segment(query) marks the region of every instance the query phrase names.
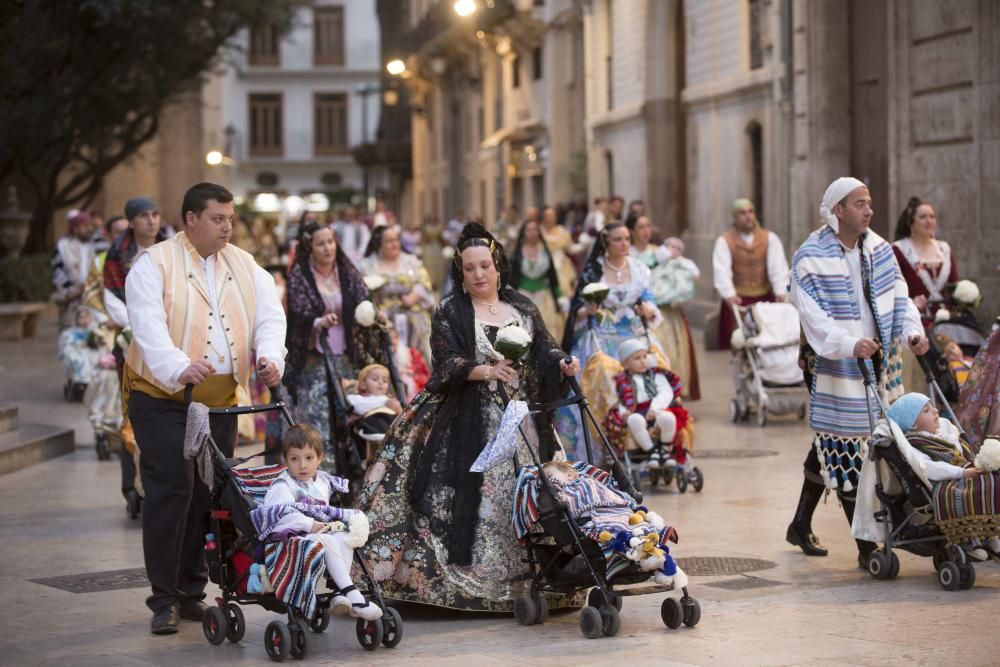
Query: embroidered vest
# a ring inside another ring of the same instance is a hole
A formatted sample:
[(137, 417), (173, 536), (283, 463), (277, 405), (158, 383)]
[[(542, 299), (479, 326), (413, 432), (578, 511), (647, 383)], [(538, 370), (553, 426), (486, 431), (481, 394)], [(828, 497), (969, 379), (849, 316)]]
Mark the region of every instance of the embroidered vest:
[(733, 283), (738, 295), (745, 297), (756, 297), (763, 296), (772, 291), (767, 272), (767, 255), (769, 236), (767, 231), (758, 226), (754, 229), (752, 244), (748, 247), (740, 237), (740, 233), (735, 228), (731, 228), (724, 236), (732, 257)]
[[(164, 290), (163, 296), (168, 332), (175, 345), (193, 360), (208, 358), (208, 335), (214, 308), (201, 266), (201, 258), (184, 233), (180, 232), (172, 239), (156, 244), (147, 251), (163, 278)], [(256, 264), (253, 256), (229, 243), (216, 257), (215, 276), (215, 290), (225, 337), (230, 348), (233, 370), (232, 381), (226, 383), (221, 376), (213, 376), (195, 390), (195, 399), (208, 404), (230, 404), (237, 385), (247, 388), (250, 375), (250, 361), (256, 305), (254, 275)], [(161, 398), (179, 398), (178, 394), (155, 378), (144, 362), (139, 345), (129, 345), (126, 363), (131, 387)]]

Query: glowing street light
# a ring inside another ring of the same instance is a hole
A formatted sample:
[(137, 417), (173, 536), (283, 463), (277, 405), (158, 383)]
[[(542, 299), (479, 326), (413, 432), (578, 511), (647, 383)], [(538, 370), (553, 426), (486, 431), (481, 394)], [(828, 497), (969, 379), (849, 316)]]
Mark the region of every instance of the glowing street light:
[(212, 150), (207, 153), (205, 160), (207, 164), (212, 166), (216, 166), (222, 164), (224, 157), (223, 153), (218, 150)]
[(390, 75), (397, 76), (401, 75), (402, 73), (406, 71), (406, 64), (399, 58), (392, 60), (386, 65), (386, 69)]
[(475, 0), (457, 0), (453, 6), (455, 12), (461, 17), (466, 17), (472, 14), (476, 11), (476, 4)]

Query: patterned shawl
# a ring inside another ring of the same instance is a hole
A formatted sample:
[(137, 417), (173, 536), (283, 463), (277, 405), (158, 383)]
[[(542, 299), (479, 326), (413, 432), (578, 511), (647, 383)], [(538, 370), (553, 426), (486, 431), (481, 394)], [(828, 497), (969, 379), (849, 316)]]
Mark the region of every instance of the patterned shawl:
[[(833, 230), (825, 224), (821, 229), (814, 231), (794, 254), (792, 262), (792, 278), (800, 289), (815, 301), (825, 313), (855, 336), (864, 336), (860, 308), (871, 306), (877, 328), (877, 337), (886, 351), (901, 335), (909, 295), (891, 247), (884, 239), (870, 231), (860, 238), (862, 276), (869, 293), (865, 295), (855, 294), (843, 248)], [(836, 360), (816, 357), (809, 425), (814, 431), (847, 438), (866, 437), (870, 434), (869, 411), (875, 408), (866, 401), (861, 373), (854, 358)], [(890, 401), (902, 387), (883, 387), (889, 394)], [(878, 369), (868, 360), (867, 365), (877, 373)]]
[[(138, 254), (139, 247), (135, 240), (133, 229), (128, 229), (113, 241), (105, 259), (103, 276), (104, 288), (108, 290), (124, 303), (126, 299), (125, 292), (125, 279)], [(161, 228), (156, 236), (155, 243), (163, 242), (167, 237), (165, 231)]]

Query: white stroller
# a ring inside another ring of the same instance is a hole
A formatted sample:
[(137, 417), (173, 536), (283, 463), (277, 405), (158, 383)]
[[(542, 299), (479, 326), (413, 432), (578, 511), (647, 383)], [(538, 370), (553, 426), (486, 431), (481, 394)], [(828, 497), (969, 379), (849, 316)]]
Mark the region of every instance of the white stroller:
[(765, 426), (769, 415), (781, 415), (796, 412), (801, 420), (806, 416), (808, 393), (798, 361), (800, 338), (800, 324), (797, 310), (789, 303), (759, 302), (746, 308), (733, 306), (738, 326), (730, 340), (733, 353), (732, 366), (736, 395), (730, 402), (730, 418), (732, 422), (746, 421), (752, 413), (756, 415), (756, 423), (761, 427)]

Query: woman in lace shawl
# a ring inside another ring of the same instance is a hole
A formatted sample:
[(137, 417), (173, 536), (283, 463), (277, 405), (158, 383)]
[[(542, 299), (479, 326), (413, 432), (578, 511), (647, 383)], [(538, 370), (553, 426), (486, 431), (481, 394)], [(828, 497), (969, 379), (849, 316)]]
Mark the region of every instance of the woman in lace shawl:
[[(527, 590), (529, 579), (523, 548), (515, 544), (511, 522), (516, 469), (513, 460), (490, 468), (481, 474), (469, 470), (498, 428), (508, 398), (533, 402), (557, 399), (563, 377), (577, 372), (578, 362), (567, 363), (532, 302), (509, 286), (510, 268), (500, 244), (479, 224), (469, 223), (462, 232), (451, 269), (455, 291), (443, 300), (433, 315), (431, 342), (435, 363), (431, 381), (394, 422), (368, 470), (359, 502), (373, 526), (368, 549), (369, 561), (386, 597), (465, 610), (510, 611), (516, 598)], [(532, 335), (533, 344), (517, 369), (493, 348), (499, 328), (515, 323)], [(538, 418), (524, 422), (532, 440), (549, 454), (554, 446), (551, 425)], [(526, 442), (520, 441), (518, 460), (527, 461)], [(576, 600), (553, 598), (552, 606), (565, 606)]]
[[(337, 461), (331, 440), (333, 420), (337, 415), (330, 383), (335, 374), (348, 379), (355, 377), (357, 369), (374, 362), (385, 363), (383, 350), (374, 329), (366, 329), (354, 323), (354, 312), (357, 304), (368, 298), (368, 291), (360, 274), (341, 249), (329, 227), (310, 221), (301, 226), (295, 263), (289, 274), (287, 292), (288, 314), (286, 371), (283, 380), (292, 404), (292, 412), (296, 422), (312, 424), (319, 430), (329, 454), (325, 461)], [(343, 475), (349, 471), (338, 471)]]

